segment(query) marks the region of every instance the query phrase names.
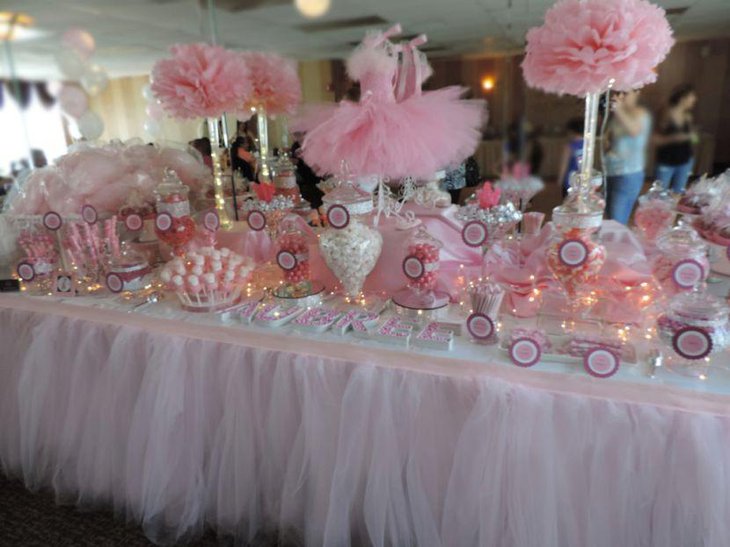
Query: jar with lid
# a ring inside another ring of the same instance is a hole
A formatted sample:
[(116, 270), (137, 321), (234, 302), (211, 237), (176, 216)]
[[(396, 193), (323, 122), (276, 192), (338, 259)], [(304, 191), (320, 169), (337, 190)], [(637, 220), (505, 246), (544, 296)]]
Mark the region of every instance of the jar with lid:
[(553, 275), (562, 287), (572, 306), (576, 309), (587, 292), (592, 290), (606, 259), (605, 249), (598, 238), (597, 233), (602, 223), (603, 212), (602, 203), (593, 197), (590, 180), (582, 180), (586, 175), (574, 172), (568, 196), (563, 204), (553, 209), (553, 222), (557, 231), (547, 250), (547, 265)]
[(310, 295), (312, 291), (309, 244), (311, 240), (304, 231), (304, 221), (298, 216), (294, 214), (289, 214), (279, 223), (276, 244), (276, 261), (283, 274), (284, 282), (277, 290), (277, 296), (284, 297), (302, 297)]
[(730, 340), (730, 333), (728, 329), (728, 306), (724, 301), (708, 293), (703, 286), (691, 291), (678, 294), (670, 301), (667, 311), (657, 318), (657, 329), (660, 340), (669, 348), (669, 361), (673, 364), (688, 367), (686, 371), (704, 374), (713, 357), (726, 349)]
[(147, 288), (150, 283), (150, 275), (152, 270), (144, 256), (133, 248), (127, 241), (121, 243), (119, 253), (110, 258), (106, 280), (106, 285), (109, 290), (114, 293), (125, 291), (135, 292)]
[(708, 252), (708, 246), (691, 226), (682, 223), (668, 231), (657, 239), (658, 255), (653, 264), (653, 271), (656, 279), (669, 294), (690, 290), (697, 287), (707, 278), (710, 268), (707, 256)]
[(373, 199), (371, 194), (355, 187), (352, 180), (345, 174), (339, 181), (336, 188), (324, 196), (323, 204), (327, 219), (328, 227), (321, 235), (319, 241), (320, 251), (328, 267), (341, 283), (344, 293), (350, 297), (359, 297), (367, 275), (374, 269), (382, 249), (382, 237), (379, 231), (366, 223), (373, 210)]
[(191, 241), (195, 234), (195, 223), (190, 214), (189, 191), (188, 186), (182, 184), (174, 171), (167, 169), (164, 182), (157, 186), (155, 191), (156, 201), (156, 211), (155, 228), (159, 240), (169, 245), (173, 250), (174, 254), (180, 256), (184, 253), (186, 245)]
[(296, 205), (301, 198), (299, 189), (296, 178), (296, 168), (287, 154), (282, 154), (276, 161), (273, 166), (274, 174), (274, 183), (277, 195), (290, 196)]
[(674, 221), (676, 215), (675, 210), (675, 202), (668, 190), (664, 189), (660, 181), (655, 181), (652, 185), (649, 191), (638, 199), (639, 203), (634, 216), (634, 221), (638, 232), (644, 240), (649, 243), (654, 243), (657, 237), (670, 229)]

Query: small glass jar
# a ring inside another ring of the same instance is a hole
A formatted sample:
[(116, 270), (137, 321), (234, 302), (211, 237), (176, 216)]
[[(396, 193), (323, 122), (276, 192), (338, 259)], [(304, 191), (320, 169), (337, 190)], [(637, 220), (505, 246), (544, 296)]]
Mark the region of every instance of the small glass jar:
[(296, 178), (296, 167), (290, 159), (288, 155), (284, 154), (278, 158), (274, 166), (274, 185), (276, 188), (276, 194), (291, 197), (296, 205), (301, 198), (301, 196)]
[(662, 342), (671, 349), (671, 360), (674, 364), (687, 365), (702, 373), (710, 362), (712, 357), (725, 349), (730, 341), (730, 333), (728, 329), (728, 306), (724, 301), (701, 289), (679, 294), (670, 301), (667, 311), (658, 317), (657, 322), (658, 335)]
[(128, 242), (122, 242), (120, 248), (119, 254), (110, 258), (106, 280), (107, 288), (112, 292), (116, 293), (124, 291), (127, 292), (133, 292), (145, 289), (150, 283), (150, 276), (152, 270), (146, 258), (132, 247)]
[(670, 229), (674, 221), (676, 215), (675, 210), (675, 203), (669, 192), (664, 189), (660, 181), (654, 182), (649, 191), (638, 199), (639, 203), (635, 213), (634, 220), (637, 231), (646, 242), (650, 243), (654, 243), (658, 236)]
[(185, 246), (191, 241), (195, 234), (195, 223), (190, 214), (189, 188), (181, 183), (175, 172), (168, 169), (166, 173), (164, 182), (157, 186), (155, 191), (156, 201), (156, 232), (159, 239), (172, 247), (175, 254), (180, 255), (184, 253)]
[(276, 241), (277, 263), (283, 273), (284, 283), (280, 291), (280, 296), (294, 297), (310, 295), (312, 287), (310, 265), (309, 241), (302, 229), (302, 221), (298, 216), (290, 214), (281, 221), (278, 227), (278, 233)]
[(690, 290), (696, 287), (706, 279), (710, 270), (708, 256), (708, 246), (695, 230), (687, 224), (680, 224), (658, 238), (657, 243), (658, 255), (653, 264), (653, 271), (656, 279), (669, 294)]
[(351, 179), (345, 177), (336, 188), (324, 196), (323, 203), (327, 217), (328, 227), (321, 235), (319, 241), (320, 251), (327, 265), (340, 282), (346, 295), (352, 297), (359, 297), (367, 275), (374, 269), (382, 250), (382, 237), (379, 231), (367, 225), (364, 220), (373, 210), (373, 202), (371, 194), (355, 188)]
[(405, 257), (403, 261), (403, 272), (406, 277), (409, 288), (419, 291), (433, 291), (437, 285), (440, 262), (440, 251), (443, 245), (439, 240), (430, 235), (422, 223), (405, 242)]

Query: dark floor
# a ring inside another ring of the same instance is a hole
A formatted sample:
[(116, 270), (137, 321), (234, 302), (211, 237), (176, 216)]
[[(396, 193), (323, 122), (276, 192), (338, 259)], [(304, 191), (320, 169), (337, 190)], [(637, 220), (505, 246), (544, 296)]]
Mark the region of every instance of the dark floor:
[[(7, 479), (0, 470), (0, 547), (138, 547), (154, 545), (145, 538), (141, 528), (118, 519), (109, 511), (82, 512), (71, 506), (60, 506), (56, 504), (54, 494), (48, 491), (32, 493), (20, 481)], [(278, 533), (266, 532), (258, 535), (247, 547), (302, 547), (296, 538), (278, 539)], [(226, 538), (218, 539), (212, 531), (208, 531), (201, 539), (187, 545), (193, 547), (233, 546), (232, 540)]]

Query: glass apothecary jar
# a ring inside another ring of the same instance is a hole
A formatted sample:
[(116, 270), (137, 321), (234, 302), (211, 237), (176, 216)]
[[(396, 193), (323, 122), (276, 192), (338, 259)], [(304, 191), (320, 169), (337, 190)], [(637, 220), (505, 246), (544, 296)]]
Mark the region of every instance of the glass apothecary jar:
[(695, 230), (687, 224), (681, 224), (659, 237), (656, 243), (659, 253), (653, 264), (654, 275), (667, 293), (672, 294), (693, 289), (700, 285), (707, 278), (710, 268), (708, 257), (708, 246)]
[(638, 199), (639, 203), (634, 216), (634, 220), (637, 231), (644, 241), (650, 243), (654, 243), (658, 236), (670, 229), (674, 221), (676, 215), (675, 208), (675, 201), (669, 192), (663, 188), (661, 182), (655, 181), (649, 191)]

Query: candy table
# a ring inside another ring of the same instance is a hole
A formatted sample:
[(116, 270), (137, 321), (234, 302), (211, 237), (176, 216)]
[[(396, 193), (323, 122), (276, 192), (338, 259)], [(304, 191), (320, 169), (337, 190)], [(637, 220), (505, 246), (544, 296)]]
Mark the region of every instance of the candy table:
[(182, 312), (173, 302), (163, 302), (138, 313), (111, 299), (82, 298), (59, 300), (0, 294), (0, 461), (5, 472), (22, 477), (30, 488), (53, 487), (60, 501), (86, 506), (104, 505), (141, 524), (152, 541), (165, 542), (193, 538), (206, 524), (235, 535), (244, 545), (263, 525), (299, 531), (307, 545), (370, 545), (579, 547), (725, 545), (730, 534), (730, 373), (720, 369), (703, 383), (661, 371), (651, 380), (646, 364), (623, 368), (610, 380), (598, 380), (561, 363), (541, 364), (527, 371), (509, 364), (497, 349), (473, 345), (460, 336), (452, 352), (403, 350), (329, 333), (317, 335), (224, 323), (215, 317)]

